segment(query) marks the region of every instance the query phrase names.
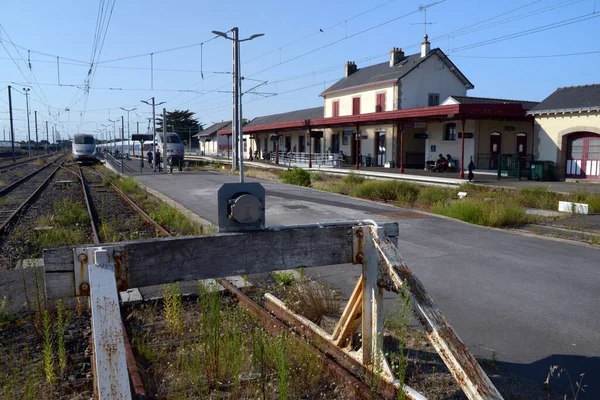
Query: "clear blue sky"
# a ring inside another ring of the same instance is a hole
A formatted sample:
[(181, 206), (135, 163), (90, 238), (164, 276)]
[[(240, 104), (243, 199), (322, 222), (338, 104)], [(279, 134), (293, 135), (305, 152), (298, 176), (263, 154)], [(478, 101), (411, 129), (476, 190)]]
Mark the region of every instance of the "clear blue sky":
[[(56, 56), (60, 56), (60, 82), (64, 85), (82, 85), (89, 71), (100, 1), (56, 1), (3, 1), (0, 17), (0, 128), (9, 126), (6, 85), (11, 84), (18, 90), (31, 81), (31, 110), (38, 110), (38, 124), (44, 126), (46, 120), (56, 123), (63, 136), (80, 131), (93, 132), (124, 114), (118, 107), (138, 107), (130, 115), (132, 123), (139, 121), (144, 132), (152, 109), (139, 101), (153, 96), (168, 109), (191, 109), (204, 125), (231, 118), (231, 94), (218, 92), (231, 90), (231, 42), (219, 38), (197, 46), (159, 53), (163, 50), (199, 43), (213, 38), (212, 30), (226, 31), (238, 25), (241, 37), (263, 32), (265, 36), (242, 44), (242, 71), (245, 91), (267, 80), (257, 91), (279, 95), (271, 97), (249, 94), (244, 95), (244, 116), (250, 119), (257, 116), (322, 105), (321, 90), (342, 76), (345, 62), (352, 59), (360, 67), (386, 61), (391, 47), (402, 47), (407, 54), (418, 52), (423, 35), (423, 14), (417, 8), (435, 0), (376, 0), (372, 1), (308, 0), (294, 2), (274, 0), (212, 2), (181, 0), (162, 1), (116, 0), (89, 94), (74, 86), (58, 86)], [(558, 87), (599, 83), (600, 47), (600, 0), (507, 0), (503, 1), (447, 0), (429, 8), (427, 29), (432, 46), (443, 49), (476, 87), (468, 95), (532, 100), (542, 100)], [(14, 91), (13, 98), (17, 139), (24, 140), (27, 132), (24, 96)], [(562, 22), (576, 23), (491, 43), (484, 42)], [(149, 55), (117, 61), (110, 60), (153, 52), (155, 91), (151, 89), (151, 59)], [(551, 56), (585, 52), (592, 54), (537, 58), (519, 58), (534, 56)], [(26, 63), (30, 49), (31, 71)], [(15, 49), (8, 38), (21, 47)], [(196, 90), (191, 93), (177, 90)]]

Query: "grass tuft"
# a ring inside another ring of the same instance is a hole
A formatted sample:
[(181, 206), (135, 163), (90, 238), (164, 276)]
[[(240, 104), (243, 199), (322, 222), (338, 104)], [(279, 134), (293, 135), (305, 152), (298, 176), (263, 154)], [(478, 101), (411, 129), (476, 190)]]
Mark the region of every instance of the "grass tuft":
[(293, 273), (288, 271), (274, 271), (276, 272), (272, 272), (272, 275), (275, 280), (279, 285), (284, 286), (291, 286), (295, 279)]
[(292, 170), (283, 172), (282, 177), (283, 183), (284, 183), (307, 187), (311, 185), (311, 173), (301, 168), (294, 167)]
[(526, 214), (524, 209), (518, 205), (514, 201), (500, 202), (486, 202), (469, 199), (465, 199), (447, 204), (438, 203), (433, 206), (433, 212), (474, 224), (495, 227), (501, 227), (522, 225), (531, 222), (531, 218)]

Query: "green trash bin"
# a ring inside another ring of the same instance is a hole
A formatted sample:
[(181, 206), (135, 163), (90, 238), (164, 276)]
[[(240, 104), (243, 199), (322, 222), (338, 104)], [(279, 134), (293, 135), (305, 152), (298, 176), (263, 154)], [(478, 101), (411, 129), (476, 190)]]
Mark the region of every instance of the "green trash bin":
[(531, 161), (531, 175), (530, 179), (533, 180), (544, 181), (548, 181), (553, 180), (553, 174), (554, 162), (550, 161), (544, 161), (539, 160), (535, 161)]

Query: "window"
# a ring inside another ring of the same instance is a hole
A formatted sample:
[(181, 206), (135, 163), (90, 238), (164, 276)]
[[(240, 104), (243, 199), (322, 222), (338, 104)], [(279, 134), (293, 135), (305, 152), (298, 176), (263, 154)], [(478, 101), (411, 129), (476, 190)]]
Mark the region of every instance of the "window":
[(93, 144), (95, 143), (94, 138), (93, 136), (89, 135), (75, 135), (74, 138), (74, 143), (77, 144)]
[(167, 142), (170, 143), (181, 143), (181, 141), (180, 137), (176, 134), (167, 134)]
[(337, 101), (333, 101), (332, 104), (332, 117), (339, 117), (339, 100)]
[(438, 106), (439, 104), (439, 94), (431, 93), (430, 92), (428, 99), (428, 106)]
[(380, 112), (385, 111), (386, 105), (386, 94), (384, 93), (378, 93), (380, 94), (376, 94), (376, 112)]
[(443, 141), (444, 140), (456, 140), (456, 124), (454, 123), (450, 123), (445, 126)]
[(352, 115), (359, 115), (360, 113), (360, 97), (356, 97), (352, 99)]

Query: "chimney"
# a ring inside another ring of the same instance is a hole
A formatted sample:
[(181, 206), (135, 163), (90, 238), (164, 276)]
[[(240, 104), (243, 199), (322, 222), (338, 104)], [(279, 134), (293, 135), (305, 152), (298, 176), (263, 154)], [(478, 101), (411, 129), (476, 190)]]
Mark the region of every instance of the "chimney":
[(421, 47), (421, 56), (422, 58), (426, 56), (427, 56), (430, 51), (430, 43), (428, 40), (428, 36), (426, 33), (424, 37), (424, 42), (422, 42)]
[(347, 77), (356, 72), (357, 71), (357, 67), (355, 63), (355, 62), (348, 61), (345, 66), (345, 77)]
[(404, 57), (404, 53), (401, 48), (398, 48), (394, 47), (390, 52), (390, 59), (389, 66), (392, 67), (396, 65), (401, 61), (402, 61)]

